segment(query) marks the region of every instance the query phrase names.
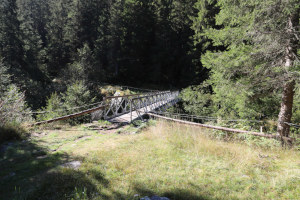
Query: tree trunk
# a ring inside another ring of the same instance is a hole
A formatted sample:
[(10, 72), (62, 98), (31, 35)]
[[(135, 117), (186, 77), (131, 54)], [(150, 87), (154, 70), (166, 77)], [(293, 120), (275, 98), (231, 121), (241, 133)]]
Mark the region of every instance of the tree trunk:
[[(279, 112), (277, 131), (280, 134), (281, 138), (285, 137), (289, 137), (290, 133), (290, 127), (287, 123), (291, 123), (293, 104), (294, 92), (295, 84), (295, 80), (291, 79), (289, 80), (286, 79), (283, 89), (282, 99), (280, 113)], [(296, 28), (299, 24), (299, 14), (297, 11), (296, 13), (288, 17), (286, 33), (289, 37), (288, 41), (287, 39), (287, 44), (285, 48), (285, 52), (286, 52), (284, 60), (285, 64), (285, 70), (289, 72), (289, 68), (293, 66), (295, 60), (295, 56), (297, 52), (297, 48), (294, 48), (298, 45), (294, 45), (298, 43), (298, 38), (295, 38), (294, 32), (295, 26)], [(281, 141), (284, 143), (284, 140)]]
[(281, 107), (278, 120), (277, 132), (279, 133), (281, 137), (289, 137), (290, 126), (287, 124), (285, 123), (290, 123), (291, 121), (293, 104), (294, 90), (295, 85), (295, 81), (290, 81), (285, 84), (283, 90)]

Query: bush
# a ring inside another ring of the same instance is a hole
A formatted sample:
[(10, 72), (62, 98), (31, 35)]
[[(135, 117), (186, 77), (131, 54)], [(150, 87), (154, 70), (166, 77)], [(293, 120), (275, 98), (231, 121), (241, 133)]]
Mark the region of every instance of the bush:
[(10, 77), (8, 73), (7, 74), (7, 69), (3, 64), (1, 58), (0, 61), (0, 81), (1, 79), (0, 86), (0, 95), (4, 93), (5, 92), (7, 88), (10, 83)]
[(29, 135), (25, 129), (18, 124), (6, 124), (8, 125), (0, 126), (0, 144), (7, 141), (14, 140), (20, 140), (27, 139), (25, 138)]
[[(92, 98), (88, 89), (84, 84), (82, 81), (78, 81), (73, 84), (74, 85), (69, 86), (66, 92), (67, 93), (62, 94), (63, 106), (67, 110), (66, 114), (71, 114), (75, 111), (79, 112), (81, 110), (89, 108), (87, 107), (75, 109), (74, 108), (83, 106), (84, 105), (91, 104), (95, 102), (95, 98)], [(68, 120), (69, 124), (75, 124), (89, 121), (91, 117), (89, 115), (85, 115), (79, 117)]]
[[(78, 81), (68, 87), (66, 92), (59, 95), (57, 93), (53, 93), (47, 101), (47, 106), (40, 111), (46, 112), (38, 115), (38, 120), (43, 121), (48, 120), (81, 111), (90, 108), (88, 107), (81, 107), (85, 105), (95, 103), (95, 98), (92, 98), (88, 89), (84, 84), (83, 81)], [(67, 120), (67, 122), (73, 125), (84, 122), (88, 122), (90, 119), (89, 115), (82, 116)]]
[(28, 108), (24, 99), (25, 97), (24, 93), (21, 93), (18, 88), (14, 85), (10, 85), (9, 87), (3, 95), (0, 94), (0, 126), (3, 126), (9, 124), (20, 124), (24, 122), (30, 122), (32, 118), (31, 119), (30, 109)]
[[(62, 106), (62, 101), (59, 95), (55, 92), (48, 98), (46, 104), (47, 106), (39, 111), (42, 112), (42, 113), (37, 116), (37, 120), (39, 121), (43, 121), (52, 119), (60, 116), (64, 114), (62, 110), (63, 104)], [(44, 112), (46, 113), (43, 113)]]
[(18, 88), (14, 84), (10, 84), (9, 75), (6, 74), (6, 70), (1, 64), (0, 69), (0, 76), (1, 80), (0, 87), (0, 143), (10, 140), (15, 140), (24, 139), (27, 135), (25, 129), (21, 127), (21, 123), (28, 122), (32, 120), (30, 112), (32, 112), (27, 107), (26, 103), (24, 99), (25, 97), (24, 93), (21, 93)]
[(184, 108), (188, 113), (196, 115), (212, 115), (214, 112), (212, 96), (209, 86), (205, 83), (201, 84), (203, 85), (195, 86), (191, 86), (185, 89), (181, 92), (180, 98), (182, 99)]

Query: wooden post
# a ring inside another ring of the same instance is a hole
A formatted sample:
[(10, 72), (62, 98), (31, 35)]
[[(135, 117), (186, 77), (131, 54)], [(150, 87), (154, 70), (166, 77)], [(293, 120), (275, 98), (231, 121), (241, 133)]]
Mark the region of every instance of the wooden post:
[(132, 98), (130, 101), (130, 122), (132, 122)]

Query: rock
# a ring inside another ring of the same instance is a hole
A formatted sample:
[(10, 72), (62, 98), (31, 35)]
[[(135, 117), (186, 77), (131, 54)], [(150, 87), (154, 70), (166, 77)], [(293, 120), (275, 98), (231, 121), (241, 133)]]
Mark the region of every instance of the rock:
[(30, 135), (33, 137), (41, 137), (47, 135), (45, 132), (35, 132)]
[(171, 200), (169, 198), (165, 197), (154, 196), (150, 197), (150, 198), (146, 196), (146, 197), (141, 198), (140, 200)]
[(45, 155), (42, 155), (44, 156), (38, 156), (37, 158), (38, 160), (47, 158), (49, 156)]
[(61, 166), (65, 168), (77, 169), (81, 166), (81, 162), (79, 161), (71, 161), (73, 162), (66, 163)]

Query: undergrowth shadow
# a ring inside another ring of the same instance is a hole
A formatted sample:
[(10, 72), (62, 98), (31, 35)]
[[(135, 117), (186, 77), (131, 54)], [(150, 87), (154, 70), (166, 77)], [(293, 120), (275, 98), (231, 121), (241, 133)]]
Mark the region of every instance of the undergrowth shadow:
[(67, 162), (71, 159), (69, 155), (61, 153), (52, 153), (47, 149), (37, 144), (30, 140), (25, 140), (23, 141), (3, 144), (0, 154), (0, 199), (26, 199), (26, 196), (37, 187), (38, 183), (37, 179), (43, 174), (49, 170), (58, 166), (63, 163)]
[(91, 178), (84, 173), (83, 172), (71, 169), (62, 169), (64, 170), (48, 173), (41, 178), (41, 184), (37, 187), (35, 191), (30, 194), (28, 199), (38, 200), (41, 199), (45, 200), (74, 199), (89, 199), (95, 197), (96, 194), (99, 199), (108, 199), (108, 196), (102, 194), (99, 188), (99, 183), (101, 183), (102, 187), (108, 187), (108, 181), (101, 174), (94, 172), (96, 173), (91, 175), (96, 178), (97, 184), (98, 186), (93, 182)]
[[(74, 161), (80, 161), (84, 163), (85, 158), (71, 156), (65, 153), (54, 152), (35, 143), (29, 140), (28, 141), (18, 142), (8, 144), (8, 147), (0, 155), (0, 200), (19, 200), (23, 199), (42, 200), (54, 200), (77, 199), (126, 199), (125, 195), (111, 189), (109, 181), (105, 178), (105, 174), (101, 170), (97, 170), (86, 168), (81, 169), (76, 169), (64, 167), (62, 164)], [(108, 191), (108, 195), (103, 192), (103, 188)], [(43, 142), (41, 139), (39, 142)]]
[[(169, 198), (171, 200), (217, 200), (219, 199), (209, 197), (209, 196), (200, 195), (199, 192), (202, 189), (200, 188), (196, 188), (193, 186), (190, 187), (194, 190), (191, 190), (187, 189), (175, 188), (171, 190), (162, 191), (158, 192), (154, 190), (147, 188), (142, 184), (135, 184), (133, 188), (139, 195), (144, 196), (151, 196), (149, 197), (156, 195)], [(196, 195), (195, 192), (192, 191), (195, 190), (195, 189), (198, 191)]]

